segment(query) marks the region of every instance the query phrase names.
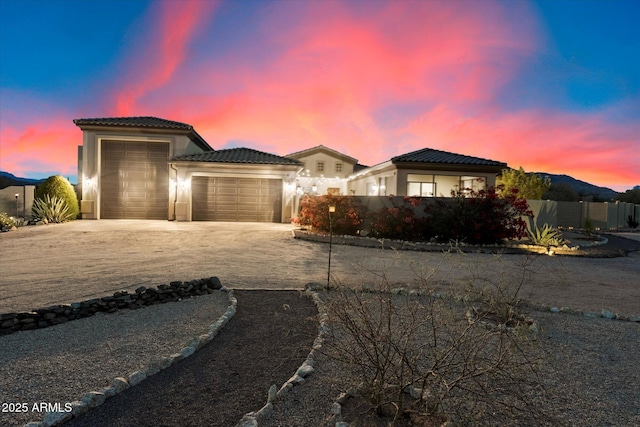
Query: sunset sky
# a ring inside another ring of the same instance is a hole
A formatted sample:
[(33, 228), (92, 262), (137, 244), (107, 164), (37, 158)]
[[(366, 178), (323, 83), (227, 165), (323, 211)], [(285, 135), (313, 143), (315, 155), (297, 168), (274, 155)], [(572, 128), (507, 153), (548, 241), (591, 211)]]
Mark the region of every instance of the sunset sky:
[(60, 174), (77, 179), (77, 146), (82, 145), (82, 132), (71, 121), (81, 117), (155, 116), (188, 123), (215, 149), (243, 146), (283, 155), (322, 144), (372, 165), (407, 152), (427, 147), (506, 162), (513, 168), (563, 174), (623, 192), (640, 182), (640, 0), (470, 1), (366, 1), (171, 0), (167, 1), (110, 0), (0, 0), (0, 170), (31, 179)]

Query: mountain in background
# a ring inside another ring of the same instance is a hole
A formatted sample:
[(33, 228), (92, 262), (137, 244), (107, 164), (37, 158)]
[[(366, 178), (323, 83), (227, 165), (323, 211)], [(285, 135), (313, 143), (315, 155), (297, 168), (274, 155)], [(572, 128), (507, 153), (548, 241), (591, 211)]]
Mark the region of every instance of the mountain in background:
[(582, 199), (592, 195), (595, 201), (609, 201), (616, 198), (620, 193), (606, 187), (601, 187), (585, 182), (563, 174), (559, 175), (542, 172), (537, 172), (535, 173), (544, 178), (547, 177), (550, 179), (552, 184), (566, 184), (572, 187), (580, 197)]
[(11, 173), (0, 171), (0, 189), (5, 188), (11, 186), (36, 185), (37, 185), (45, 181), (47, 179), (35, 179), (23, 178), (17, 177)]

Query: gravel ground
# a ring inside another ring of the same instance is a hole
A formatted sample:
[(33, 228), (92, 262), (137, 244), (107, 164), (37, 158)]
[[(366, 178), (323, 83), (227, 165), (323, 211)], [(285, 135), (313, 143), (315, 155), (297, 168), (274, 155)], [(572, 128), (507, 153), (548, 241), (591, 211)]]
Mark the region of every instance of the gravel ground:
[[(560, 425), (575, 426), (601, 426), (634, 427), (640, 425), (640, 371), (637, 367), (640, 363), (640, 323), (587, 318), (582, 316), (535, 311), (530, 313), (540, 324), (539, 340), (542, 349), (547, 355), (541, 378), (552, 398), (549, 403), (560, 417)], [(275, 402), (273, 413), (259, 423), (261, 427), (297, 427), (312, 426), (333, 427), (336, 421), (329, 422), (332, 404), (340, 394), (354, 386), (347, 382), (348, 375), (344, 367), (319, 353), (314, 364), (315, 372), (307, 381), (292, 390), (285, 400)]]
[(180, 351), (191, 339), (207, 332), (208, 328), (226, 311), (228, 305), (227, 294), (217, 290), (212, 294), (182, 301), (151, 306), (136, 310), (125, 310), (107, 315), (102, 314), (43, 329), (20, 332), (0, 337), (0, 403), (27, 403), (29, 410), (25, 413), (0, 412), (0, 426), (18, 426), (30, 421), (40, 421), (44, 415), (31, 411), (34, 403), (42, 402), (62, 404), (80, 399), (84, 393), (108, 387), (114, 378), (128, 375), (145, 367), (153, 357), (164, 357)]
[[(235, 288), (301, 288), (307, 281), (326, 281), (327, 245), (291, 239), (290, 226), (275, 224), (176, 223), (145, 221), (78, 221), (68, 224), (28, 228), (0, 235), (0, 257), (4, 266), (0, 287), (0, 312), (22, 310), (102, 296), (118, 290), (218, 275), (225, 286)], [(209, 327), (226, 309), (226, 297), (210, 295), (182, 302), (154, 306), (140, 310), (92, 317), (58, 326), (0, 337), (0, 402), (65, 402), (78, 399), (83, 393), (107, 386), (114, 377), (126, 375), (143, 367), (153, 355), (171, 355)], [(447, 256), (437, 253), (417, 253), (384, 251), (368, 248), (333, 246), (332, 273), (344, 283), (358, 285), (381, 273), (392, 279), (394, 287), (420, 284), (419, 273), (433, 274), (432, 280), (442, 281), (444, 289), (454, 282), (468, 281), (479, 275), (509, 281), (516, 279), (524, 261), (531, 272), (521, 291), (521, 296), (535, 303), (598, 312), (604, 308), (629, 316), (640, 316), (640, 251), (625, 257), (605, 259), (510, 255), (498, 258), (484, 253)], [(541, 342), (549, 354), (549, 369), (545, 382), (558, 391), (557, 403), (569, 425), (640, 426), (639, 370), (640, 360), (640, 324), (534, 311), (541, 326)], [(348, 386), (335, 363), (318, 355), (314, 374), (275, 405), (275, 413), (260, 426), (295, 426), (322, 425), (330, 412), (332, 401)], [(0, 414), (0, 425), (12, 426), (36, 418), (33, 414)]]

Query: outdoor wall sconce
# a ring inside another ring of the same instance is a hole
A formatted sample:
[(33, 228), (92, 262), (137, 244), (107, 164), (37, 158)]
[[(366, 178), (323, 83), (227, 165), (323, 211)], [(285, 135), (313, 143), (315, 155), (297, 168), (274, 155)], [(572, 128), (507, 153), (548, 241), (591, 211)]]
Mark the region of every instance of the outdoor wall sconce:
[(314, 183), (311, 188), (312, 189), (312, 193), (316, 194), (318, 189), (318, 188), (317, 184)]
[(90, 188), (93, 186), (94, 182), (92, 178), (89, 178), (85, 177), (84, 179), (84, 183), (85, 187)]
[(19, 208), (18, 197), (19, 199), (19, 193), (15, 193), (16, 207), (16, 218), (18, 218)]
[(303, 191), (302, 187), (299, 184), (296, 189), (296, 193), (298, 196), (302, 196), (304, 192)]

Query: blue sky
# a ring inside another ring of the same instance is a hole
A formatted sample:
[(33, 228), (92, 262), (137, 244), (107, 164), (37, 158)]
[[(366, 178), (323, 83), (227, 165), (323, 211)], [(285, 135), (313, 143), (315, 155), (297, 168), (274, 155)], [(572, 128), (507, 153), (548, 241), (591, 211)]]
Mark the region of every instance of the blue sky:
[(640, 2), (634, 0), (480, 1), (220, 1), (54, 0), (44, 1), (0, 0), (0, 169), (20, 176), (41, 177), (58, 174), (75, 177), (77, 146), (82, 144), (81, 132), (71, 123), (74, 118), (137, 115), (151, 115), (189, 123), (215, 148), (241, 145), (282, 155), (323, 143), (371, 165), (393, 156), (426, 147), (498, 160), (529, 171), (564, 173), (589, 182), (623, 191), (640, 183)]

